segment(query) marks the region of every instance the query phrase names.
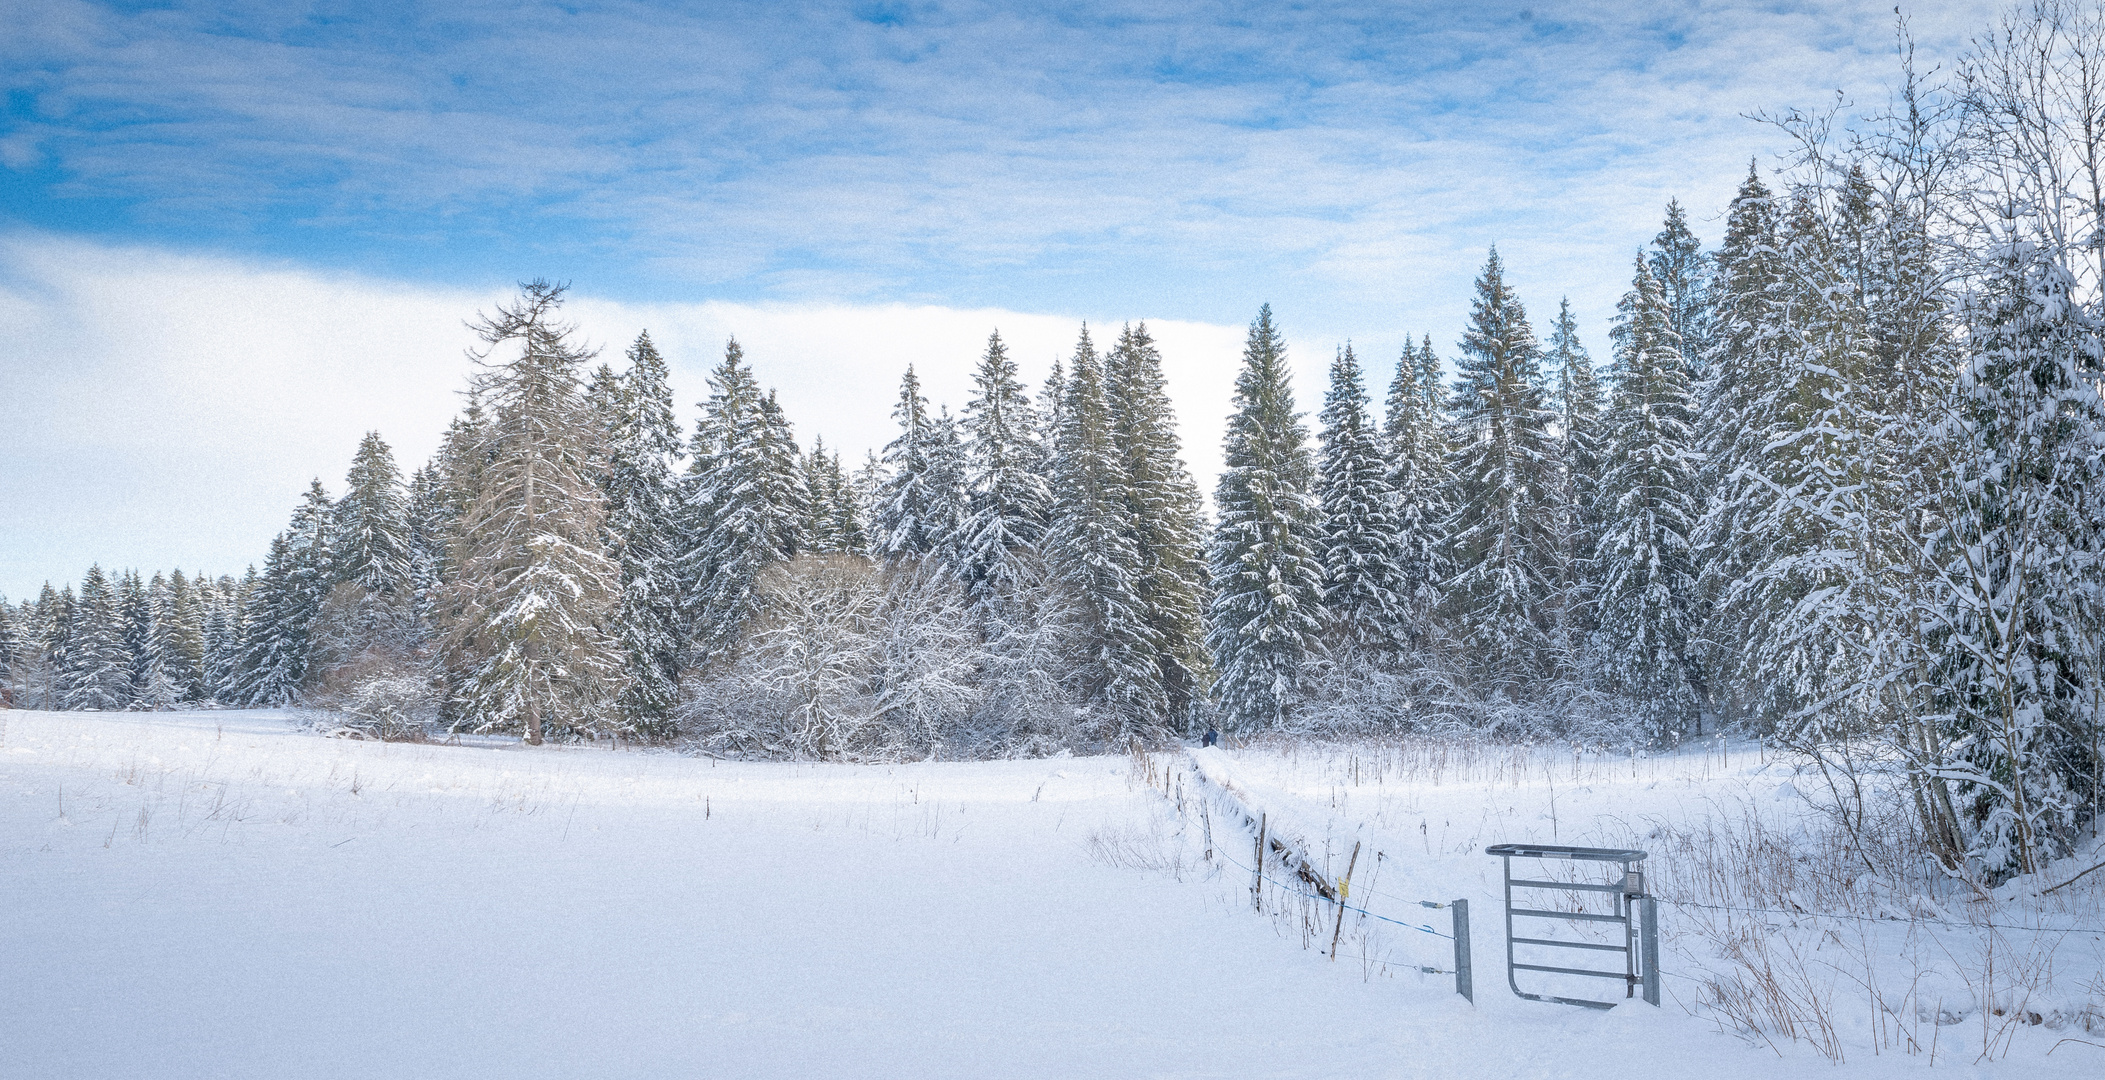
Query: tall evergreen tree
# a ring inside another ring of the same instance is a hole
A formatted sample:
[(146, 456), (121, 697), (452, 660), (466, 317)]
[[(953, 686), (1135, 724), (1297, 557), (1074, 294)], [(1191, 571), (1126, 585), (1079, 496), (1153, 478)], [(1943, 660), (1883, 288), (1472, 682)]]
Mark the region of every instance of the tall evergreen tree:
[(964, 486), (970, 512), (958, 547), (969, 599), (984, 619), (996, 615), (989, 606), (1014, 593), (1020, 582), (1019, 558), (1035, 554), (1051, 515), (1052, 495), (1047, 478), (1048, 459), (1039, 437), (1036, 411), (997, 330), (991, 337), (974, 373), (974, 393), (963, 414), (965, 466)]
[[(1698, 394), (1697, 446), (1704, 466), (1699, 481), (1705, 507), (1693, 541), (1698, 567), (1705, 669), (1715, 672), (1730, 671), (1748, 633), (1747, 612), (1738, 606), (1720, 602), (1735, 583), (1747, 577), (1759, 560), (1762, 538), (1756, 525), (1777, 492), (1763, 478), (1764, 458), (1773, 427), (1768, 412), (1777, 400), (1774, 392), (1784, 368), (1782, 324), (1784, 278), (1775, 197), (1752, 163), (1729, 209), (1724, 239), (1716, 260), (1712, 340), (1708, 344)], [(1718, 707), (1736, 719), (1740, 710), (1735, 680), (1711, 680)]]
[(885, 479), (872, 517), (873, 547), (879, 556), (922, 555), (935, 551), (943, 539), (937, 519), (941, 497), (931, 451), (936, 439), (926, 399), (921, 396), (920, 381), (910, 365), (902, 379), (900, 397), (892, 413), (901, 433), (884, 447), (881, 470)]
[(240, 641), (238, 586), (231, 577), (223, 576), (214, 583), (205, 605), (203, 624), (204, 661), (202, 700), (223, 704), (232, 703), (238, 682)]
[(1560, 628), (1570, 635), (1583, 638), (1593, 626), (1591, 609), (1599, 583), (1590, 573), (1604, 520), (1602, 479), (1608, 453), (1608, 437), (1604, 428), (1605, 396), (1589, 355), (1578, 338), (1576, 321), (1566, 300), (1561, 302), (1547, 359), (1558, 375), (1553, 405), (1559, 417), (1563, 477), (1561, 523), (1566, 533), (1561, 557), (1564, 568), (1557, 607)]
[(838, 496), (834, 483), (833, 458), (827, 451), (822, 437), (814, 436), (811, 450), (799, 458), (798, 473), (804, 496), (804, 515), (799, 528), (802, 551), (823, 554), (843, 553), (847, 550), (836, 515)]
[(1494, 248), (1478, 280), (1456, 388), (1452, 510), (1448, 531), (1457, 577), (1448, 585), (1465, 657), (1479, 691), (1518, 701), (1555, 676), (1549, 646), (1561, 538), (1557, 520), (1560, 462), (1542, 382), (1540, 347), (1520, 301), (1503, 278), (1503, 266)]
[(1158, 650), (1155, 659), (1171, 721), (1189, 724), (1194, 708), (1203, 700), (1212, 675), (1205, 645), (1206, 568), (1203, 559), (1204, 530), (1201, 496), (1183, 461), (1160, 353), (1144, 322), (1124, 328), (1115, 347), (1105, 356), (1105, 388), (1116, 445), (1123, 453), (1128, 526), (1137, 558), (1135, 590)]
[(1621, 300), (1615, 338), (1618, 353), (1613, 402), (1607, 419), (1610, 453), (1602, 483), (1601, 533), (1592, 576), (1600, 584), (1594, 669), (1607, 687), (1633, 701), (1658, 737), (1672, 739), (1697, 728), (1701, 702), (1691, 663), (1696, 585), (1689, 539), (1699, 513), (1695, 490), (1699, 465), (1694, 449), (1694, 411), (1668, 299), (1640, 256), (1631, 291)]
[(347, 476), (345, 493), (333, 505), (328, 544), (332, 583), (352, 583), (369, 596), (409, 600), (412, 587), (413, 544), (401, 476), (391, 449), (376, 430), (362, 438)]
[(130, 659), (123, 640), (123, 621), (115, 590), (98, 563), (83, 576), (78, 600), (71, 608), (63, 704), (65, 709), (112, 711), (125, 708), (131, 701), (131, 680)]
[(1302, 666), (1320, 647), (1323, 581), (1321, 564), (1314, 546), (1318, 508), (1310, 493), (1313, 469), (1300, 416), (1295, 410), (1285, 346), (1266, 304), (1250, 326), (1224, 445), (1224, 469), (1215, 499), (1218, 518), (1208, 557), (1214, 592), (1208, 611), (1208, 639), (1218, 673), (1214, 691), (1228, 724), (1242, 730), (1283, 729), (1291, 724)]
[(203, 579), (201, 574), (194, 578), (177, 568), (168, 576), (166, 590), (154, 612), (154, 633), (156, 652), (179, 703), (204, 699), (204, 615), (203, 598), (198, 587)]
[(1085, 325), (1071, 363), (1070, 380), (1062, 394), (1062, 422), (1054, 468), (1055, 519), (1046, 549), (1054, 571), (1084, 612), (1087, 657), (1082, 675), (1084, 699), (1104, 716), (1110, 737), (1150, 737), (1163, 731), (1168, 702), (1156, 658), (1160, 649), (1139, 592), (1140, 560), (1127, 501), (1127, 479), (1104, 382), (1104, 367)]
[(678, 566), (686, 591), (690, 641), (698, 667), (713, 662), (735, 646), (737, 632), (752, 611), (754, 580), (762, 567), (796, 555), (803, 501), (794, 443), (771, 394), (763, 394), (735, 338), (727, 344), (725, 358), (710, 374), (711, 395), (703, 404), (692, 446), (692, 464), (684, 485), (684, 517), (689, 539)]
[(1387, 396), (1384, 435), (1390, 461), (1389, 478), (1395, 504), (1399, 568), (1403, 591), (1400, 595), (1401, 638), (1421, 648), (1431, 639), (1434, 619), (1444, 600), (1444, 584), (1452, 574), (1445, 529), (1450, 512), (1447, 502), (1451, 487), (1446, 396), (1442, 388), (1440, 363), (1428, 335), (1415, 350), (1406, 342)]
[(680, 579), (675, 560), (677, 538), (676, 499), (672, 470), (681, 454), (679, 426), (674, 414), (668, 368), (645, 330), (627, 351), (628, 367), (622, 375), (595, 381), (595, 403), (605, 427), (606, 455), (601, 487), (606, 500), (605, 529), (609, 551), (618, 566), (620, 597), (610, 629), (623, 646), (625, 681), (617, 706), (633, 732), (653, 736), (670, 735), (679, 674)]
[(1653, 239), (1647, 265), (1659, 286), (1669, 313), (1669, 325), (1682, 343), (1684, 357), (1701, 357), (1711, 335), (1712, 313), (1711, 293), (1713, 270), (1711, 257), (1702, 251), (1701, 241), (1694, 234), (1682, 205), (1676, 199), (1670, 200), (1661, 232)]
[[(132, 694), (135, 698), (144, 693), (151, 678), (155, 656), (153, 636), (154, 610), (147, 583), (136, 569), (127, 569), (119, 574), (113, 584), (116, 593), (120, 619), (123, 623), (125, 651), (129, 659)], [(159, 574), (155, 576), (156, 588), (166, 587)]]
[(292, 703), (306, 674), (308, 635), (314, 613), (306, 605), (307, 596), (299, 577), (299, 557), (285, 532), (273, 538), (264, 568), (252, 591), (242, 646), (235, 702), (252, 707), (280, 707)]
[[(455, 598), (459, 618), (448, 643), (467, 677), (460, 687), (463, 721), (479, 730), (523, 730), (528, 744), (541, 743), (545, 732), (592, 731), (619, 690), (623, 658), (620, 644), (604, 631), (620, 598), (619, 566), (607, 555), (602, 534), (604, 501), (593, 474), (603, 447), (585, 404), (579, 368), (588, 357), (569, 342), (572, 328), (555, 320), (564, 288), (539, 281), (523, 284), (520, 297), (474, 327), (487, 347), (478, 353), (477, 389), (494, 412), (485, 435), (487, 460), (475, 501), (464, 516)], [(519, 346), (517, 357), (494, 359), (497, 348)]]
[(1395, 515), (1397, 507), (1389, 470), (1356, 357), (1349, 343), (1338, 354), (1330, 370), (1330, 384), (1321, 413), (1320, 454), (1315, 488), (1320, 514), (1316, 543), (1324, 574), (1324, 605), (1331, 642), (1341, 648), (1383, 658), (1396, 652), (1403, 627), (1404, 594), (1408, 591)]
[(4, 594), (0, 594), (0, 706), (14, 707), (16, 703), (15, 685), (16, 657), (22, 646), (21, 633), (19, 628), (20, 618), (7, 601)]
[(928, 493), (930, 498), (925, 523), (937, 560), (954, 574), (963, 577), (963, 545), (970, 516), (969, 497), (965, 487), (968, 465), (963, 434), (947, 407), (942, 407), (928, 426), (929, 440), (926, 456), (929, 469)]

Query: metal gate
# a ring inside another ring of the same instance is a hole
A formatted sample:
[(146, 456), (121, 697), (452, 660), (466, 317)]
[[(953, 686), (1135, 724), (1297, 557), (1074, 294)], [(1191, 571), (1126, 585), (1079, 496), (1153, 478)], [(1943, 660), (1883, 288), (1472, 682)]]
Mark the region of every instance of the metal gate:
[[(1624, 983), (1626, 1000), (1642, 990), (1643, 1000), (1657, 1007), (1660, 1001), (1657, 955), (1656, 900), (1645, 893), (1642, 865), (1648, 854), (1641, 850), (1575, 847), (1559, 845), (1497, 844), (1486, 849), (1487, 854), (1503, 857), (1505, 883), (1508, 984), (1521, 998), (1603, 1009), (1612, 1008), (1617, 1002), (1528, 993), (1517, 985), (1518, 970), (1609, 979)], [(1600, 882), (1515, 879), (1512, 873), (1512, 858), (1565, 859), (1580, 863), (1619, 864), (1622, 872), (1618, 880)], [(1619, 926), (1621, 945), (1514, 936), (1515, 918), (1553, 919), (1608, 924)], [(1517, 945), (1598, 952), (1618, 952), (1624, 955), (1623, 971), (1610, 971), (1519, 962), (1515, 954)], [(1565, 912), (1514, 906), (1515, 889), (1610, 894), (1613, 913)]]

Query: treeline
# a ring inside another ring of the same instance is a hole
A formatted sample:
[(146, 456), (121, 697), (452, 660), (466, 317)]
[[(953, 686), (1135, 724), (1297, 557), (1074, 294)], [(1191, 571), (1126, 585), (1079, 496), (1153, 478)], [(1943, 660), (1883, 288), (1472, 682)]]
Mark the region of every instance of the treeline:
[(1884, 790), (1948, 867), (2027, 873), (2098, 819), (2105, 703), (2104, 244), (2105, 139), (2081, 104), (2105, 99), (2105, 17), (2050, 1), (2011, 14), (1941, 86), (1905, 71), (1893, 112), (1838, 132), (1831, 117), (1792, 114), (1777, 121), (1799, 150), (1774, 188), (1751, 168), (1727, 211), (1722, 246), (1705, 252), (1678, 204), (1634, 263), (1612, 332), (1613, 362), (1598, 372), (1565, 305), (1542, 340), (1493, 251), (1481, 274), (1451, 383), (1429, 339), (1404, 349), (1378, 409), (1352, 347), (1337, 350), (1313, 442), (1291, 393), (1286, 348), (1266, 307), (1249, 329), (1210, 523), (1182, 462), (1159, 355), (1143, 323), (1101, 351), (1087, 332), (1034, 396), (995, 334), (975, 369), (975, 394), (956, 415), (925, 400), (910, 369), (894, 410), (900, 435), (853, 471), (815, 442), (807, 453), (732, 341), (689, 438), (676, 427), (665, 365), (647, 337), (591, 375), (545, 282), (485, 319), (472, 396), (435, 457), (403, 483), (378, 435), (366, 438), (340, 499), (313, 485), (261, 570), (242, 580), (102, 574), (0, 614), (0, 642), (18, 701), (70, 709), (310, 702), (381, 733), (428, 728), (688, 740), (720, 752), (808, 756), (1020, 754), (1151, 741), (1199, 730), (1334, 734), (1460, 730), (1665, 742), (1723, 724), (1758, 730), (1813, 757), (1857, 809)]

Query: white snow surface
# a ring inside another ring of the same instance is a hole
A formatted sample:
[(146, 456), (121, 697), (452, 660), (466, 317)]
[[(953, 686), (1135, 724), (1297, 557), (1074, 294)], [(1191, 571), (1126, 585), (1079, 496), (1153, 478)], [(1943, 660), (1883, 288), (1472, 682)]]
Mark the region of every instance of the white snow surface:
[[(1404, 792), (1359, 823), (1296, 779), (1295, 762), (1254, 752), (1217, 762), (1319, 847), (1381, 836), (1385, 869), (1354, 900), (1444, 927), (1445, 916), (1401, 901), (1468, 890), (1475, 902), (1476, 1005), (1408, 964), (1446, 964), (1447, 942), (1407, 931), (1363, 938), (1332, 963), (1275, 918), (1252, 914), (1246, 875), (1200, 858), (1198, 832), (1122, 758), (890, 765), (728, 763), (663, 753), (560, 746), (383, 744), (320, 737), (283, 712), (69, 714), (14, 711), (0, 714), (0, 1077), (1615, 1077), (1898, 1076), (1928, 1071), (1920, 1055), (1853, 1053), (1838, 1067), (1801, 1044), (1748, 1041), (1683, 1008), (1627, 1006), (1603, 1013), (1517, 1000), (1503, 985), (1495, 860), (1462, 849), (1499, 840), (1539, 840), (1533, 790), (1514, 785), (1492, 805), (1468, 784)], [(1948, 1054), (1946, 1071), (1968, 1076), (2099, 1076), (2105, 1054), (2040, 1028), (1998, 1060)], [(1419, 819), (1399, 817), (1404, 805), (1427, 812), (1421, 864), (1402, 866)], [(1214, 821), (1221, 855), (1248, 846)], [(1592, 794), (1609, 813), (1629, 791)], [(1769, 799), (1780, 779), (1744, 778)]]

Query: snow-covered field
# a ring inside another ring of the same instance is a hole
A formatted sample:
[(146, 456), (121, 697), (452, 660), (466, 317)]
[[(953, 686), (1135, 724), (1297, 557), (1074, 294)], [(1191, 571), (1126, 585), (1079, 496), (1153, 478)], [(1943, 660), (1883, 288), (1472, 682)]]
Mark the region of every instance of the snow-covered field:
[[(276, 712), (83, 715), (0, 711), (0, 1077), (1222, 1076), (1733, 1077), (1829, 1070), (1810, 1042), (1728, 1035), (1694, 992), (1707, 939), (1671, 914), (1668, 1005), (1597, 1012), (1519, 1001), (1504, 988), (1496, 863), (1479, 852), (1497, 840), (1589, 841), (1738, 820), (1741, 800), (1786, 822), (1801, 814), (1772, 765), (1691, 754), (1611, 768), (1606, 760), (1571, 764), (1575, 776), (1484, 756), (1443, 764), (1332, 751), (1214, 753), (1209, 760), (1316, 848), (1366, 847), (1352, 898), (1370, 909), (1443, 928), (1445, 917), (1408, 901), (1470, 896), (1475, 909), (1476, 1005), (1415, 965), (1447, 966), (1445, 940), (1354, 916), (1335, 963), (1304, 945), (1293, 916), (1253, 914), (1244, 862), (1251, 839), (1179, 812), (1123, 758), (897, 765), (741, 764), (593, 748), (379, 744), (318, 737)], [(2058, 1040), (2105, 1041), (2070, 1019), (2098, 977), (2105, 933), (2054, 935), (2051, 1024), (2021, 1024), (1984, 1059), (1981, 1017), (1951, 1005), (1936, 1060), (1965, 1076), (2097, 1076), (2105, 1050)], [(1913, 1075), (1929, 1067), (1837, 1008), (1847, 1076)], [(2026, 915), (2097, 925), (2098, 891), (2089, 883)], [(1175, 794), (1189, 765), (1165, 755), (1154, 763)], [(1664, 853), (1654, 861), (1662, 893), (1684, 888)], [(1777, 940), (1819, 933), (1770, 915)], [(1960, 954), (1983, 932), (1953, 930), (1944, 939)]]

